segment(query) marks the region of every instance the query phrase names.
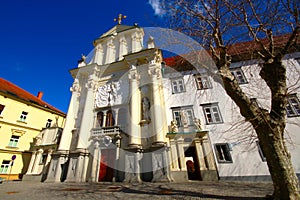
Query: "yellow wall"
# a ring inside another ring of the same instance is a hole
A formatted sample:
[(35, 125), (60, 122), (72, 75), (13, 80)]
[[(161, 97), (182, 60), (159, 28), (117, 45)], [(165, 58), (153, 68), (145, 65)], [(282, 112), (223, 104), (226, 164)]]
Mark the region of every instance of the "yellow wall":
[[(11, 160), (12, 155), (16, 155), (15, 161), (11, 171), (11, 180), (13, 177), (15, 178), (22, 174), (26, 173), (27, 168), (29, 163), (31, 154), (27, 152), (30, 150), (30, 146), (33, 141), (33, 138), (37, 136), (43, 128), (45, 128), (48, 119), (52, 119), (52, 126), (56, 121), (56, 117), (58, 117), (58, 126), (63, 128), (64, 126), (65, 116), (61, 114), (48, 110), (46, 110), (40, 107), (8, 97), (6, 97), (0, 94), (0, 104), (4, 105), (5, 107), (0, 116), (0, 166), (3, 160)], [(8, 146), (10, 139), (13, 134), (20, 136), (19, 141), (16, 147), (10, 147)], [(22, 111), (28, 112), (27, 119), (26, 117), (25, 123), (20, 121), (19, 121)], [(0, 174), (0, 177), (7, 179), (7, 174)], [(9, 167), (8, 173), (10, 173), (10, 169)]]

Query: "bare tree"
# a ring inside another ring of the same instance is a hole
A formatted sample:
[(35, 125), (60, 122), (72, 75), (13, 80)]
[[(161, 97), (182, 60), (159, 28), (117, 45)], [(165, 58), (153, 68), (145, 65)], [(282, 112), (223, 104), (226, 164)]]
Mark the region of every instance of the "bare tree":
[[(227, 93), (239, 108), (241, 114), (245, 119), (245, 121), (250, 122), (255, 130), (261, 146), (265, 154), (270, 173), (273, 181), (274, 189), (273, 197), (276, 199), (299, 199), (299, 182), (292, 165), (290, 153), (288, 151), (285, 142), (284, 135), (286, 124), (286, 109), (288, 92), (287, 87), (286, 66), (282, 63), (284, 55), (294, 50), (299, 50), (299, 31), (300, 27), (299, 20), (299, 1), (295, 0), (268, 0), (264, 1), (254, 0), (229, 1), (227, 0), (164, 0), (163, 5), (167, 12), (171, 28), (179, 31), (191, 36), (201, 43), (211, 54), (216, 64), (225, 89)], [(241, 88), (231, 73), (230, 68), (232, 61), (243, 59), (254, 59), (252, 58), (260, 59), (260, 77), (267, 85), (271, 91), (270, 110), (264, 108), (253, 102)], [(238, 43), (242, 45), (240, 48), (232, 44)]]

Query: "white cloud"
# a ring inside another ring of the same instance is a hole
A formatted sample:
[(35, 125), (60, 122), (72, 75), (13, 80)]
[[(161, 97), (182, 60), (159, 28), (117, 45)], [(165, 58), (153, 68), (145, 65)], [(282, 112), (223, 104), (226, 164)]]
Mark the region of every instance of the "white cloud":
[(165, 12), (163, 8), (162, 3), (161, 4), (160, 0), (148, 0), (148, 2), (152, 7), (154, 11), (155, 15), (162, 16), (166, 13)]

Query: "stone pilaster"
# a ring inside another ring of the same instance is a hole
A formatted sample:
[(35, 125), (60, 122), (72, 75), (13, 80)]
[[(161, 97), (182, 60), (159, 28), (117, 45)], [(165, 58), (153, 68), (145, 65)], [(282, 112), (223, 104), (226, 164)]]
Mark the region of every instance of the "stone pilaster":
[(128, 129), (129, 137), (129, 147), (132, 148), (139, 148), (141, 144), (141, 139), (140, 128), (139, 124), (141, 119), (140, 120), (141, 106), (141, 96), (139, 88), (139, 81), (140, 77), (134, 65), (132, 67), (129, 72), (129, 84), (130, 86), (129, 93), (131, 96), (129, 109), (130, 113), (129, 124), (129, 131)]
[(39, 170), (39, 164), (41, 160), (43, 152), (42, 148), (41, 150), (40, 148), (37, 152), (35, 162), (34, 160), (34, 164), (32, 170), (32, 174), (37, 174), (39, 173), (38, 168)]
[(156, 65), (154, 61), (150, 61), (154, 63), (149, 66), (149, 68), (148, 73), (151, 79), (152, 87), (151, 91), (152, 91), (153, 104), (152, 109), (152, 115), (153, 132), (155, 136), (154, 138), (153, 145), (158, 146), (164, 146), (165, 144), (165, 134), (164, 130), (165, 114), (162, 105), (162, 96), (161, 88), (162, 90), (161, 79), (161, 72), (160, 68)]
[(32, 174), (33, 167), (35, 162), (37, 152), (35, 151), (33, 151), (32, 154), (30, 162), (28, 168), (26, 175), (27, 173), (27, 175)]
[(97, 141), (95, 141), (93, 147), (94, 147), (93, 156), (92, 154), (93, 159), (92, 164), (91, 176), (90, 181), (93, 182), (97, 182), (98, 178), (98, 173), (97, 173), (98, 171), (100, 159), (99, 156), (99, 142)]

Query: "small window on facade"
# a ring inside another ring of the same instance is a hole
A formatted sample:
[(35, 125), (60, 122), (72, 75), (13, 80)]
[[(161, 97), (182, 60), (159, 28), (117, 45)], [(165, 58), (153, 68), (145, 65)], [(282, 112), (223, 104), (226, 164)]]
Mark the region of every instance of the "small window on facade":
[(261, 147), (259, 141), (256, 141), (257, 147), (258, 147), (258, 151), (261, 157), (262, 161), (266, 161), (266, 158), (264, 152)]
[(223, 122), (220, 111), (219, 112), (219, 108), (217, 104), (217, 103), (212, 104), (202, 105), (203, 107), (204, 114), (206, 119), (206, 123), (209, 124), (223, 123)]
[(185, 92), (185, 88), (183, 79), (181, 78), (177, 79), (175, 79), (171, 80), (172, 90), (173, 90), (173, 94), (178, 93), (180, 93)]
[(46, 123), (46, 128), (52, 127), (51, 126), (52, 120), (50, 119), (48, 119)]
[(20, 136), (12, 135), (9, 142), (8, 146), (11, 147), (17, 147), (19, 140)]
[(8, 160), (3, 160), (0, 168), (0, 174), (3, 173), (8, 173), (8, 169), (10, 165), (10, 161)]
[(288, 118), (289, 117), (293, 117), (300, 116), (300, 105), (299, 100), (296, 95), (297, 94), (292, 94), (294, 95), (289, 95), (287, 99), (287, 104), (286, 109)]
[(0, 104), (0, 117), (5, 107), (4, 105)]
[(219, 163), (232, 163), (232, 160), (229, 147), (227, 143), (221, 143), (219, 144), (215, 144), (215, 146), (216, 156)]
[(23, 122), (25, 122), (28, 114), (28, 112), (23, 111), (21, 115), (19, 120)]
[(231, 73), (232, 73), (239, 84), (243, 84), (247, 83), (247, 81), (241, 68), (236, 68), (238, 69), (231, 69)]
[(101, 111), (97, 113), (97, 122), (96, 127), (102, 127), (103, 125), (103, 115), (104, 117), (103, 111), (102, 113)]
[(172, 109), (173, 115), (173, 119), (177, 121), (177, 126), (189, 126), (194, 125), (194, 121), (193, 123), (194, 118), (193, 109), (191, 108), (174, 108), (176, 109)]
[(199, 75), (195, 75), (196, 85), (197, 83), (197, 89), (201, 89), (199, 90), (205, 89), (212, 88), (212, 86), (208, 76), (206, 75), (201, 75), (197, 74)]

